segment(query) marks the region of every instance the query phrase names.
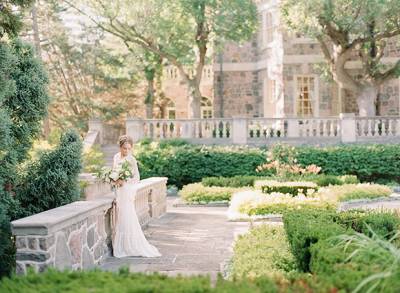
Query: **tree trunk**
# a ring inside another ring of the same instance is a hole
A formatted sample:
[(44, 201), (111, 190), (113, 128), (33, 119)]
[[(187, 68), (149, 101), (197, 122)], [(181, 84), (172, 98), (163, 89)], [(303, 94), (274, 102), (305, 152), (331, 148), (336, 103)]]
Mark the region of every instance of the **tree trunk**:
[(145, 102), (146, 108), (146, 118), (148, 119), (152, 119), (153, 117), (153, 109), (155, 92), (154, 87), (154, 78), (152, 79), (148, 79), (147, 82), (148, 83), (147, 88), (147, 93)]
[(188, 93), (189, 101), (188, 118), (201, 118), (201, 101), (202, 95), (199, 88), (199, 85), (192, 81), (188, 83)]
[(371, 85), (370, 86), (366, 86), (362, 88), (359, 92), (357, 99), (357, 102), (359, 110), (359, 116), (361, 117), (374, 116), (376, 115), (376, 110), (375, 103), (377, 96), (378, 91), (376, 87)]

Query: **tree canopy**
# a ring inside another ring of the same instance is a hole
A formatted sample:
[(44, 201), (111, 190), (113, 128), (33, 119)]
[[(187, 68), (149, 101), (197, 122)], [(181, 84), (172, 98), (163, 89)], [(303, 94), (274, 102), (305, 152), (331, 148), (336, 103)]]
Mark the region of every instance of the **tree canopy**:
[(131, 1), (125, 0), (108, 1), (104, 0), (87, 0), (77, 1), (63, 0), (84, 14), (91, 18), (100, 28), (118, 37), (129, 47), (135, 45), (155, 54), (172, 65), (176, 66), (189, 89), (188, 95), (191, 106), (191, 117), (199, 117), (201, 95), (199, 87), (209, 50), (213, 42), (227, 40), (238, 41), (247, 40), (252, 37), (257, 25), (257, 9), (252, 0), (137, 0), (133, 6)]

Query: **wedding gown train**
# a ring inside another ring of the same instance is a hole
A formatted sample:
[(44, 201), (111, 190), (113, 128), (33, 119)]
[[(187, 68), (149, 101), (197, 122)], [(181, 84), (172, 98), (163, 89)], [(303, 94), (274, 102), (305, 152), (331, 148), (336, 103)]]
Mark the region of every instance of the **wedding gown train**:
[(118, 258), (130, 256), (155, 257), (161, 256), (157, 248), (150, 244), (145, 237), (139, 222), (135, 208), (134, 200), (135, 200), (137, 188), (137, 184), (140, 180), (136, 159), (131, 155), (121, 159), (121, 154), (117, 153), (114, 157), (114, 161), (113, 168), (120, 168), (123, 162), (127, 159), (133, 167), (133, 178), (124, 183), (123, 186), (116, 189), (116, 214), (115, 233), (113, 239), (113, 250), (114, 256)]

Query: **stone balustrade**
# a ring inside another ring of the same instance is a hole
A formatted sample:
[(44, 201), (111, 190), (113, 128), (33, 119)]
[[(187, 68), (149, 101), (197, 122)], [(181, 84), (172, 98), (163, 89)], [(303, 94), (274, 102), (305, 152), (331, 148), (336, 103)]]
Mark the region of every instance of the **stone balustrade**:
[[(111, 237), (112, 233), (111, 214), (114, 195), (110, 192), (108, 195), (98, 196), (94, 200), (80, 201), (11, 222), (12, 230), (15, 237), (17, 250), (16, 257), (18, 274), (25, 273), (29, 266), (38, 271), (42, 271), (50, 267), (54, 267), (58, 269), (89, 269), (99, 264), (112, 253)], [(151, 218), (157, 218), (166, 212), (166, 177), (143, 179), (137, 186), (137, 195), (135, 199), (135, 205), (141, 226), (147, 225)]]
[(130, 118), (126, 119), (126, 133), (132, 137), (135, 142), (145, 138), (156, 140), (179, 138), (187, 140), (192, 143), (207, 144), (237, 144), (262, 145), (279, 142), (283, 142), (295, 144), (327, 144), (369, 142), (381, 142), (385, 141), (395, 142), (400, 141), (400, 116), (376, 117), (359, 117), (352, 113), (343, 113), (336, 117), (298, 118), (285, 117), (281, 118), (245, 118), (241, 117), (227, 118), (195, 119), (150, 119)]

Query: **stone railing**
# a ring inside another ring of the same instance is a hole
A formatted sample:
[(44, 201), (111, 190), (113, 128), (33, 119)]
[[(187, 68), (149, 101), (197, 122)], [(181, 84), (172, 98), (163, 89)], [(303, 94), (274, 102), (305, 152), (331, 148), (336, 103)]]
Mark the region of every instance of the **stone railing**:
[(356, 132), (357, 136), (362, 138), (385, 137), (389, 137), (400, 136), (400, 117), (386, 116), (388, 117), (356, 117)]
[[(112, 230), (111, 223), (111, 211), (114, 194), (108, 194), (90, 201), (79, 201), (12, 222), (12, 230), (16, 240), (17, 254), (16, 252), (17, 273), (25, 273), (27, 268), (31, 267), (38, 271), (42, 271), (50, 267), (61, 269), (85, 269), (93, 267), (101, 263), (104, 258), (110, 255), (112, 250), (111, 241)], [(147, 225), (151, 218), (157, 218), (166, 212), (166, 186), (167, 178), (150, 178), (141, 181), (137, 186), (137, 195), (135, 199), (135, 205), (141, 226)]]
[[(383, 137), (385, 141), (400, 141), (400, 116), (376, 117), (358, 117), (351, 113), (343, 113), (336, 117), (310, 118), (244, 118), (240, 117), (230, 118), (195, 119), (150, 119), (128, 118), (126, 122), (126, 133), (132, 137), (136, 142), (146, 137), (155, 140), (178, 138), (185, 139), (192, 143), (209, 144), (248, 144), (261, 145), (278, 142), (284, 142), (296, 144), (326, 144), (368, 142), (381, 142)], [(99, 129), (97, 120), (91, 123), (93, 129)]]
[(158, 140), (172, 138), (179, 138), (186, 139), (193, 143), (212, 144), (267, 144), (276, 142), (303, 143), (327, 143), (356, 142), (355, 138), (349, 138), (348, 129), (346, 130), (342, 127), (343, 123), (347, 123), (350, 118), (355, 122), (355, 117), (350, 114), (341, 114), (341, 117), (311, 118), (236, 118), (193, 119), (157, 120), (127, 119), (126, 124), (127, 133), (137, 141), (144, 138), (148, 138)]

